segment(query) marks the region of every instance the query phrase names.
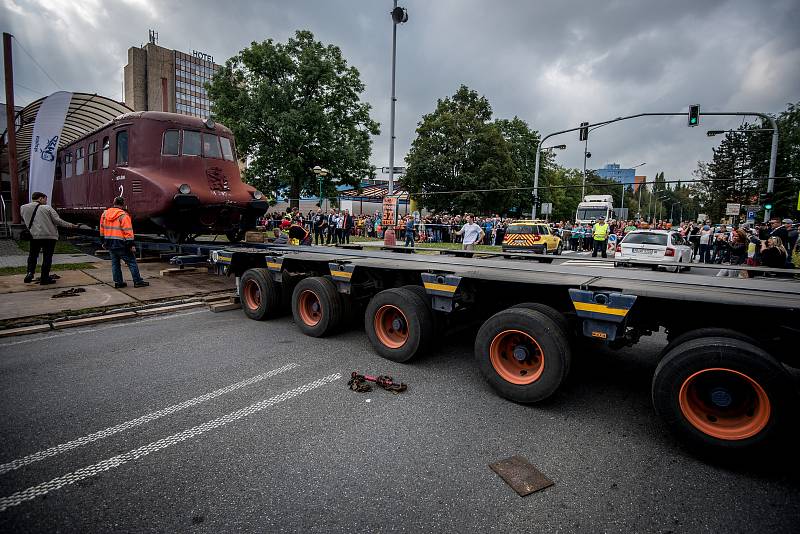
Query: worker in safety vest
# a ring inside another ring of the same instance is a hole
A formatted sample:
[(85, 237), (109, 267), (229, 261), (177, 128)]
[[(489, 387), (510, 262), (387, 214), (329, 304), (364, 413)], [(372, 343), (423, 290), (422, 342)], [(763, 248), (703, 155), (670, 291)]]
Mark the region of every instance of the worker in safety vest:
[(125, 201), (123, 197), (115, 197), (114, 206), (105, 210), (101, 215), (100, 224), (100, 234), (103, 241), (103, 247), (109, 251), (111, 259), (113, 280), (115, 289), (128, 286), (123, 279), (121, 268), (121, 260), (125, 261), (131, 273), (135, 288), (149, 286), (149, 283), (143, 280), (139, 271), (135, 256), (136, 249), (134, 243), (134, 236), (131, 217), (124, 209)]
[(607, 258), (606, 248), (607, 246), (607, 241), (609, 233), (609, 226), (606, 222), (604, 216), (600, 216), (599, 221), (594, 225), (592, 230), (593, 240), (593, 248), (592, 257), (596, 257), (599, 250), (602, 254), (602, 258)]

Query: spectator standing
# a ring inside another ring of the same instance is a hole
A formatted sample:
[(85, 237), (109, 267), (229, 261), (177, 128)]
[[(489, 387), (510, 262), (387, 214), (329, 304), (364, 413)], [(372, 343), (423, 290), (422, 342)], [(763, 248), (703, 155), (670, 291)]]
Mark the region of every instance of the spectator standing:
[(80, 226), (62, 220), (51, 206), (47, 205), (47, 196), (40, 192), (34, 192), (31, 196), (32, 202), (23, 205), (20, 209), (22, 219), (32, 236), (27, 263), (27, 273), (24, 279), (24, 283), (32, 282), (35, 274), (39, 253), (43, 252), (43, 258), (39, 285), (53, 284), (59, 277), (50, 273), (55, 246), (59, 237), (57, 227), (74, 228)]
[(699, 240), (699, 262), (708, 264), (711, 263), (711, 252), (713, 235), (713, 231), (709, 225), (704, 225), (703, 229), (700, 231)]
[(324, 231), (327, 224), (325, 216), (323, 214), (321, 209), (318, 209), (316, 213), (311, 220), (312, 220), (313, 229), (314, 235), (314, 245), (319, 245), (321, 241), (324, 246), (325, 240)]
[(475, 244), (479, 243), (482, 241), (484, 233), (481, 227), (474, 222), (474, 217), (470, 215), (467, 218), (467, 222), (463, 225), (461, 229), (455, 232), (455, 235), (463, 236), (462, 241), (462, 246), (463, 250), (469, 250), (471, 251), (475, 249)]
[(415, 243), (414, 236), (414, 218), (408, 214), (405, 219), (405, 240), (404, 247), (410, 247), (408, 246), (414, 247)]

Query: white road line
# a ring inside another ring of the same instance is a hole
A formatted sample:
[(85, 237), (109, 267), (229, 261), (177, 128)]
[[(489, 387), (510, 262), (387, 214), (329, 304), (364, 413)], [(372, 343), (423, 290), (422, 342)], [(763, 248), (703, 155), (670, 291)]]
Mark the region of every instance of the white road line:
[(0, 475), (25, 466), (99, 440), (129, 429), (155, 420), (248, 386), (255, 384), (269, 378), (297, 367), (297, 363), (290, 363), (282, 367), (252, 377), (202, 395), (122, 423), (52, 447), (0, 465)]
[[(91, 332), (101, 331), (116, 328), (135, 325), (157, 321), (164, 320), (165, 316), (158, 316), (139, 320), (127, 321), (99, 327), (91, 328), (77, 328), (71, 331), (42, 337), (38, 337), (0, 344), (0, 348), (29, 343), (40, 341), (45, 341), (53, 339)], [(203, 313), (213, 313), (206, 309), (177, 314), (170, 314), (169, 318), (183, 317)]]
[(248, 416), (339, 379), (343, 376), (339, 373), (335, 373), (251, 405), (215, 419), (153, 442), (138, 448), (82, 468), (62, 476), (4, 497), (0, 498), (0, 512), (56, 490), (138, 459), (148, 455)]
[(589, 260), (582, 260), (574, 259), (572, 260), (568, 260), (562, 263), (562, 265), (583, 266), (590, 266), (598, 268), (611, 269), (616, 267), (612, 264), (602, 263)]

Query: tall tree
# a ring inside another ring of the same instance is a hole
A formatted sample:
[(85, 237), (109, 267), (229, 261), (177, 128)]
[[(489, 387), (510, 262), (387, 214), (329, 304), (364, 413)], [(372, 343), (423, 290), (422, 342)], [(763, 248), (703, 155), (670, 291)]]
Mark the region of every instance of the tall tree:
[(406, 159), (408, 169), (402, 183), (419, 202), (420, 206), (436, 211), (456, 213), (472, 212), (491, 213), (503, 213), (513, 206), (514, 194), (509, 191), (482, 192), (477, 190), (517, 187), (520, 182), (520, 173), (513, 160), (509, 144), (503, 137), (499, 127), (491, 121), (492, 110), (488, 100), (462, 84), (452, 97), (438, 100), (436, 110), (423, 116), (418, 125), (417, 134)]
[[(379, 125), (370, 118), (370, 105), (360, 100), (364, 87), (357, 69), (348, 65), (339, 48), (316, 41), (310, 31), (298, 31), (284, 44), (269, 40), (256, 42), (228, 60), (207, 86), (212, 105), (212, 117), (233, 130), (241, 159), (247, 160), (245, 179), (253, 185), (276, 196), (288, 194), (292, 206), (298, 206), (300, 195), (318, 192), (319, 184), (311, 169), (316, 165), (327, 168), (340, 183), (357, 186), (362, 178), (374, 174), (374, 169), (369, 162), (371, 151), (371, 135), (379, 135)], [(334, 186), (329, 176), (324, 184), (326, 195), (334, 194)]]

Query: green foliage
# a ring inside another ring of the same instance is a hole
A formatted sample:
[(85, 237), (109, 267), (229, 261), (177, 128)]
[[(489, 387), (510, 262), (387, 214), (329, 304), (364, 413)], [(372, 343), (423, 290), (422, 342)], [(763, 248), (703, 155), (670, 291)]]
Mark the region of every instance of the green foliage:
[[(771, 127), (768, 121), (754, 124), (745, 124), (736, 131), (727, 133), (719, 146), (714, 149), (712, 162), (699, 162), (695, 174), (698, 178), (727, 181), (701, 183), (697, 189), (703, 208), (715, 222), (724, 216), (726, 203), (758, 204), (759, 195), (767, 191), (767, 181), (762, 178), (768, 177), (771, 142), (770, 132), (759, 132), (747, 131)], [(787, 110), (776, 117), (779, 133), (778, 152), (774, 193), (775, 206), (772, 213), (779, 217), (796, 217), (797, 196), (800, 189), (800, 103), (788, 105)]]
[[(462, 85), (452, 97), (438, 100), (436, 110), (423, 116), (417, 128), (417, 137), (414, 141), (406, 159), (408, 169), (402, 183), (419, 202), (420, 206), (430, 210), (457, 213), (471, 212), (490, 213), (504, 213), (514, 205), (515, 192), (506, 191), (479, 192), (474, 190), (516, 187), (520, 185), (520, 172), (512, 157), (512, 152), (498, 125), (490, 122), (492, 113), (488, 100)], [(444, 191), (466, 191), (458, 194), (424, 194)], [(519, 124), (508, 124), (517, 132)]]
[(330, 178), (335, 177), (342, 184), (357, 186), (362, 178), (374, 174), (374, 169), (369, 162), (371, 151), (371, 135), (379, 135), (379, 125), (370, 118), (370, 105), (359, 100), (364, 87), (357, 69), (348, 66), (339, 48), (316, 41), (310, 31), (299, 31), (284, 44), (269, 40), (256, 42), (228, 60), (207, 86), (212, 105), (212, 117), (232, 129), (236, 139), (240, 157), (248, 161), (245, 177), (246, 181), (266, 192), (273, 192), (276, 196), (287, 191), (295, 207), (301, 194), (318, 194), (320, 182), (311, 170), (316, 165), (331, 169), (333, 175), (322, 180), (325, 196), (333, 196), (335, 188)]

